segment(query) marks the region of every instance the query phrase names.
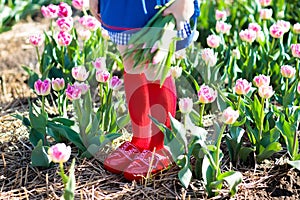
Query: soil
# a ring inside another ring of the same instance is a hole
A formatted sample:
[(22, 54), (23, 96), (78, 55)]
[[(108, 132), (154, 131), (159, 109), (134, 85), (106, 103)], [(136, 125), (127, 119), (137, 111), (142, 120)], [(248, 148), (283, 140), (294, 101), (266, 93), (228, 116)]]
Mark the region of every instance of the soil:
[[(30, 153), (33, 147), (28, 140), (28, 130), (24, 127), (20, 121), (15, 119), (12, 115), (18, 113), (26, 114), (28, 110), (28, 98), (36, 97), (27, 85), (27, 81), (28, 77), (21, 66), (26, 65), (34, 69), (37, 61), (36, 57), (35, 50), (28, 42), (28, 36), (37, 32), (41, 32), (47, 28), (48, 23), (40, 20), (35, 21), (18, 22), (10, 31), (0, 34), (0, 138), (0, 199), (59, 199), (62, 194), (63, 186), (60, 178), (57, 174), (57, 166), (47, 169), (36, 168), (30, 165)], [(115, 175), (108, 172), (103, 169), (103, 165), (96, 158), (87, 160), (78, 158), (76, 161), (76, 199), (189, 199), (207, 199), (202, 182), (198, 180), (193, 180), (189, 188), (184, 190), (177, 177), (178, 168), (174, 166), (149, 180), (141, 182), (128, 182), (120, 175)], [(242, 166), (237, 169), (243, 173), (243, 183), (240, 185), (238, 193), (233, 199), (299, 199), (300, 191), (300, 173), (282, 162), (283, 154), (278, 154), (273, 160), (258, 165), (254, 173), (254, 166)], [(213, 199), (229, 199), (227, 191), (220, 191), (220, 196)], [(229, 162), (225, 160), (223, 168), (228, 170)]]

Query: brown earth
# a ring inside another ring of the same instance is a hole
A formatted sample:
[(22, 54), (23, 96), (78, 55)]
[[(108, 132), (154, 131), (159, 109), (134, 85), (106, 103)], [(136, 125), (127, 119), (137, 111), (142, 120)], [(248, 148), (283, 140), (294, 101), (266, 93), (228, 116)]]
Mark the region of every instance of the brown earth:
[[(39, 169), (30, 165), (30, 153), (33, 147), (28, 140), (28, 131), (20, 122), (10, 115), (17, 113), (26, 114), (28, 109), (28, 97), (34, 97), (33, 93), (29, 88), (26, 83), (28, 77), (26, 73), (22, 70), (21, 66), (26, 65), (35, 68), (36, 58), (35, 50), (27, 41), (28, 36), (37, 32), (41, 32), (47, 28), (47, 23), (40, 21), (19, 22), (11, 31), (0, 34), (0, 131), (0, 199), (59, 199), (62, 193), (63, 187), (61, 180), (57, 174), (58, 167), (54, 167), (49, 169)], [(139, 183), (133, 182), (128, 182), (120, 175), (115, 175), (105, 171), (101, 162), (96, 159), (87, 160), (77, 159), (76, 164), (76, 199), (189, 199), (207, 199), (202, 182), (198, 180), (193, 181), (188, 189), (183, 188), (177, 178), (178, 167), (173, 167), (150, 180)], [(280, 164), (283, 154), (278, 154), (273, 161), (266, 162), (257, 166), (255, 173), (252, 166), (242, 166), (237, 169), (243, 173), (243, 183), (240, 185), (238, 193), (233, 199), (299, 199), (300, 191), (300, 173), (285, 164)], [(215, 199), (229, 199), (226, 189)], [(229, 163), (229, 159), (225, 159), (224, 169), (228, 170)]]

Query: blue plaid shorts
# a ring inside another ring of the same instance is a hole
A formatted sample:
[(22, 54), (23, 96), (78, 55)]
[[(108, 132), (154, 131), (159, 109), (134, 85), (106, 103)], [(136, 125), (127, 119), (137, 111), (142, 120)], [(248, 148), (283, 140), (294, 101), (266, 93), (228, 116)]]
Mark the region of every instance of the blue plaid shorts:
[[(119, 32), (109, 31), (108, 29), (109, 37), (110, 35), (110, 40), (114, 43), (118, 45), (127, 45), (131, 37), (134, 33), (130, 32)], [(191, 35), (192, 31), (190, 24), (187, 22), (186, 22), (183, 29), (177, 31), (177, 37), (181, 38), (182, 39), (186, 38)]]

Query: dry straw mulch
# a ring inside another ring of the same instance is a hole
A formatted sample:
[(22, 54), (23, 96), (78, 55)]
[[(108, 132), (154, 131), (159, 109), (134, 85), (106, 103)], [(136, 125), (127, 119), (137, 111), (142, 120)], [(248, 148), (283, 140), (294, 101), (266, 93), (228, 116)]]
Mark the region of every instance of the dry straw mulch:
[[(0, 117), (0, 152), (1, 156), (0, 161), (0, 199), (58, 199), (62, 196), (63, 190), (62, 180), (58, 174), (58, 166), (54, 165), (48, 169), (37, 168), (30, 165), (30, 155), (33, 147), (27, 139), (28, 135), (27, 129), (20, 122), (9, 115)], [(75, 176), (76, 176), (76, 199), (207, 199), (204, 189), (203, 184), (200, 180), (193, 180), (189, 188), (184, 190), (177, 177), (178, 167), (174, 166), (150, 179), (139, 182), (128, 182), (120, 175), (114, 175), (104, 170), (101, 162), (97, 158), (89, 159), (81, 159), (76, 157), (76, 152), (73, 152), (71, 156), (76, 158)], [(300, 173), (291, 169), (285, 165), (274, 165), (274, 163), (264, 163), (264, 165), (259, 165), (255, 173), (253, 171), (251, 167), (238, 169), (243, 172), (244, 178), (235, 199), (298, 199), (300, 192)], [(212, 199), (228, 199), (228, 190), (223, 190), (218, 197)], [(226, 164), (221, 168), (228, 170), (228, 159), (225, 159)], [(65, 168), (69, 167), (71, 162), (65, 163)]]

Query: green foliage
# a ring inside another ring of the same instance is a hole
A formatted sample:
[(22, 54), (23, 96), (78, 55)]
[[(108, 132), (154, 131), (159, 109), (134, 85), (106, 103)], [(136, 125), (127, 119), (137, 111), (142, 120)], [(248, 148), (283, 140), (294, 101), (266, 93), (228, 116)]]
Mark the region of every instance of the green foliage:
[(75, 191), (76, 184), (75, 173), (75, 158), (74, 160), (73, 158), (72, 163), (69, 170), (69, 175), (65, 184), (64, 192), (63, 196), (64, 200), (73, 200), (75, 197), (75, 193), (74, 195)]

